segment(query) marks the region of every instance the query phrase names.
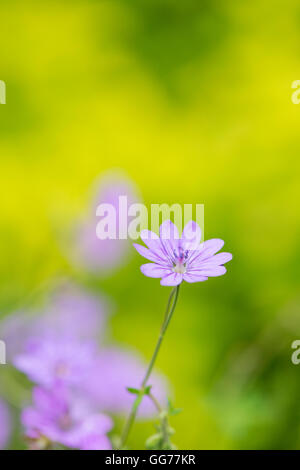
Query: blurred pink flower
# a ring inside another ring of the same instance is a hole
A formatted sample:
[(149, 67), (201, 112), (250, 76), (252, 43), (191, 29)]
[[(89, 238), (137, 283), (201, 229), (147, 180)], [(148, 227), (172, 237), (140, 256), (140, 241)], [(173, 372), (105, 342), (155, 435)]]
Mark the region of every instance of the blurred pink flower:
[(67, 339), (63, 337), (57, 338), (53, 337), (45, 338), (33, 337), (28, 343), (24, 352), (17, 356), (14, 360), (15, 367), (27, 375), (32, 382), (45, 386), (50, 387), (60, 383), (74, 386), (86, 380), (90, 372), (97, 350), (96, 343), (92, 340), (83, 342), (76, 339)]
[(130, 247), (128, 239), (108, 239), (100, 240), (96, 234), (96, 228), (99, 220), (96, 215), (96, 209), (100, 203), (109, 203), (115, 208), (116, 214), (116, 228), (118, 234), (119, 226), (119, 196), (127, 196), (128, 205), (135, 203), (140, 202), (137, 189), (133, 183), (121, 173), (115, 172), (110, 172), (103, 176), (99, 182), (96, 193), (91, 203), (88, 214), (74, 230), (71, 255), (74, 262), (87, 271), (107, 276), (114, 270), (120, 267), (126, 260), (130, 252)]
[[(23, 372), (34, 383), (40, 386), (49, 388), (61, 384), (68, 386), (87, 399), (98, 410), (111, 412), (115, 414), (125, 412), (134, 397), (126, 390), (126, 386), (137, 386), (142, 376), (145, 365), (136, 353), (117, 347), (104, 347), (98, 344), (98, 338), (103, 339), (105, 328), (105, 303), (91, 295), (68, 284), (62, 289), (58, 289), (50, 297), (46, 308), (38, 315), (15, 314), (5, 321), (0, 335), (5, 338), (12, 361), (16, 368)], [(157, 375), (153, 375), (153, 389), (159, 398), (165, 398), (167, 393), (167, 386), (165, 380)], [(150, 416), (155, 410), (150, 400), (146, 396), (140, 408), (140, 416)]]
[(110, 308), (109, 302), (83, 290), (74, 285), (67, 283), (54, 291), (48, 300), (46, 306), (42, 308), (38, 315), (32, 312), (24, 311), (17, 312), (4, 319), (0, 325), (0, 332), (1, 336), (7, 345), (7, 356), (12, 362), (16, 356), (25, 352), (32, 338), (39, 338), (40, 341), (44, 336), (48, 341), (51, 336), (55, 338), (60, 337), (82, 340), (94, 338), (97, 339), (104, 336), (106, 325), (107, 312)]
[[(138, 355), (130, 351), (116, 348), (107, 348), (101, 350), (97, 357), (90, 375), (87, 378), (83, 385), (83, 393), (92, 400), (95, 406), (103, 410), (117, 414), (120, 413), (126, 413), (132, 404), (135, 398), (132, 394), (127, 391), (127, 386), (139, 388), (142, 377), (143, 377), (146, 364), (140, 359)], [(161, 374), (154, 373), (151, 378), (152, 391), (155, 396), (162, 405), (166, 403), (168, 386), (165, 378)], [(140, 417), (145, 417), (153, 415), (156, 411), (151, 400), (145, 397), (139, 408), (139, 413)]]
[[(62, 384), (69, 387), (82, 397), (95, 409), (116, 414), (125, 412), (132, 403), (133, 395), (128, 392), (126, 387), (138, 387), (145, 368), (143, 361), (134, 353), (118, 348), (97, 348), (94, 342), (82, 342), (50, 337), (49, 339), (32, 338), (25, 352), (16, 357), (14, 361), (15, 367), (27, 375), (30, 380), (36, 384), (50, 388)], [(167, 388), (166, 382), (162, 376), (154, 373), (152, 380), (153, 391), (158, 399), (162, 402), (166, 400)], [(156, 411), (152, 403), (146, 396), (140, 407), (140, 415), (144, 417), (149, 416)]]
[(62, 386), (56, 386), (49, 390), (37, 386), (33, 391), (33, 405), (24, 409), (21, 417), (22, 423), (25, 428), (25, 433), (28, 438), (34, 442), (47, 438), (50, 443), (58, 443), (68, 447), (83, 450), (102, 450), (111, 449), (111, 444), (106, 434), (112, 429), (112, 421), (108, 416), (98, 413), (90, 413), (86, 406), (70, 393), (68, 389)]
[(0, 400), (0, 449), (4, 449), (7, 446), (11, 432), (12, 425), (10, 413), (8, 408), (4, 401)]

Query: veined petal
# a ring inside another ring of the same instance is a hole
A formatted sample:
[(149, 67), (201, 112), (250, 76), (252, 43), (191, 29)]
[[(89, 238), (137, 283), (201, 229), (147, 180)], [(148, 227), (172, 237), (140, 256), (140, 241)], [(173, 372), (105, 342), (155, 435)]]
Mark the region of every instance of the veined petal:
[(223, 265), (223, 264), (232, 260), (232, 255), (231, 253), (223, 252), (221, 253), (219, 253), (201, 262), (200, 260), (199, 264), (199, 268), (200, 266), (201, 268), (208, 265)]
[(181, 237), (180, 244), (184, 250), (196, 250), (199, 246), (201, 239), (201, 230), (197, 223), (193, 221), (189, 221), (184, 228), (183, 232)]
[(188, 272), (183, 275), (183, 280), (189, 283), (200, 282), (202, 282), (208, 280), (208, 277), (204, 276), (201, 274), (196, 273), (196, 274), (192, 272)]
[(219, 251), (224, 245), (224, 241), (220, 239), (210, 239), (200, 244), (198, 249), (194, 251), (194, 253), (190, 256), (189, 263), (190, 265), (196, 263), (201, 260), (201, 261), (205, 260), (209, 258)]
[(173, 224), (171, 220), (167, 220), (162, 223), (160, 227), (160, 238), (164, 240), (179, 240), (179, 235), (177, 227)]
[(202, 276), (206, 276), (211, 277), (219, 276), (225, 274), (227, 270), (226, 269), (224, 266), (219, 266), (211, 265), (210, 267), (208, 266), (203, 268), (203, 269), (200, 267), (196, 269), (190, 269), (188, 270), (188, 274), (198, 274)]
[(141, 238), (143, 242), (147, 245), (149, 249), (163, 259), (165, 256), (161, 242), (160, 238), (159, 237), (156, 233), (149, 230), (143, 230), (141, 233)]
[(164, 267), (160, 265), (152, 263), (148, 263), (143, 265), (140, 267), (142, 273), (147, 276), (150, 277), (157, 278), (161, 278), (167, 275), (172, 273), (172, 270), (168, 267)]
[(146, 243), (149, 247), (148, 242), (150, 239), (150, 244), (152, 240), (159, 240), (159, 236), (156, 233), (146, 229), (145, 229), (141, 231), (141, 239)]
[(150, 250), (143, 246), (138, 244), (133, 244), (133, 245), (140, 255), (144, 257), (149, 260), (154, 262), (163, 264), (167, 266), (168, 265), (168, 261), (167, 259), (165, 260), (162, 259)]
[(176, 286), (180, 284), (182, 282), (183, 278), (182, 274), (178, 273), (171, 272), (171, 273), (162, 278), (161, 282), (159, 283), (163, 286)]
[(167, 220), (162, 223), (160, 227), (160, 237), (162, 246), (164, 251), (169, 258), (170, 260), (174, 260), (174, 251), (177, 252), (179, 244), (180, 239), (177, 227), (169, 220)]

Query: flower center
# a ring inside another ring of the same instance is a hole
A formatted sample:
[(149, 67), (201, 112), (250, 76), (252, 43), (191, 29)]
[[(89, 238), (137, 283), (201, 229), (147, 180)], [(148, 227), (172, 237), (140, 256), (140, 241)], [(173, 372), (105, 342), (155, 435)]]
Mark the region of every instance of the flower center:
[(67, 377), (69, 373), (69, 369), (68, 365), (63, 362), (58, 362), (56, 365), (55, 370), (55, 374), (60, 378), (65, 378)]
[(186, 272), (186, 268), (184, 264), (183, 263), (179, 261), (180, 262), (177, 262), (175, 266), (173, 268), (173, 272), (183, 274)]
[(73, 424), (71, 418), (67, 412), (66, 414), (64, 414), (59, 418), (58, 423), (59, 428), (63, 431), (67, 431), (67, 430), (71, 429)]
[(188, 256), (188, 250), (185, 250), (185, 251), (181, 248), (180, 247), (177, 253), (174, 249), (174, 258), (175, 256), (174, 263), (173, 272), (183, 274), (187, 271), (186, 270), (185, 264), (187, 260)]

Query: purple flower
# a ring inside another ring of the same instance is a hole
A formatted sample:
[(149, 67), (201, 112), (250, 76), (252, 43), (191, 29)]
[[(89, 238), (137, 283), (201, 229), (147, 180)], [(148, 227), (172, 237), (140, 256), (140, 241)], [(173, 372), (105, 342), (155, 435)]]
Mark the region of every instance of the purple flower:
[(26, 436), (31, 440), (33, 444), (32, 448), (38, 448), (40, 442), (45, 444), (50, 443), (58, 443), (68, 447), (83, 450), (102, 450), (111, 449), (110, 441), (106, 435), (112, 428), (112, 420), (107, 416), (102, 414), (90, 412), (84, 403), (82, 403), (70, 393), (70, 391), (62, 386), (57, 386), (51, 390), (38, 387), (33, 390), (33, 406), (27, 408), (23, 411), (21, 419), (25, 430)]
[[(83, 385), (83, 394), (90, 399), (93, 404), (99, 409), (114, 413), (127, 413), (135, 398), (127, 389), (128, 386), (139, 388), (146, 366), (143, 362), (137, 355), (130, 351), (113, 348), (108, 348), (101, 351), (95, 361), (91, 373)], [(155, 396), (162, 405), (166, 402), (167, 391), (168, 387), (166, 381), (162, 375), (156, 373), (151, 376), (149, 383), (152, 385), (152, 391)], [(147, 417), (153, 415), (156, 410), (152, 402), (148, 397), (145, 396), (139, 408), (139, 417)]]
[(100, 298), (71, 284), (67, 283), (54, 292), (49, 300), (49, 304), (46, 308), (43, 316), (36, 320), (36, 332), (47, 335), (51, 332), (56, 336), (62, 336), (84, 340), (97, 337), (104, 332), (106, 324), (106, 314), (110, 307), (109, 303), (106, 299)]
[(45, 337), (47, 341), (51, 336), (55, 339), (59, 338), (84, 340), (93, 338), (95, 339), (104, 335), (106, 323), (106, 312), (108, 309), (108, 302), (82, 290), (71, 284), (66, 283), (51, 295), (47, 304), (38, 315), (31, 311), (17, 312), (4, 319), (0, 326), (1, 336), (5, 341), (7, 345), (7, 355), (12, 362), (16, 356), (24, 353), (28, 349), (28, 344), (32, 342), (33, 337), (41, 339)]
[[(25, 352), (16, 357), (14, 363), (17, 368), (28, 376), (30, 380), (37, 384), (48, 388), (63, 384), (85, 398), (95, 409), (115, 413), (126, 412), (135, 397), (126, 390), (127, 386), (138, 387), (145, 369), (145, 364), (132, 352), (115, 348), (98, 349), (94, 343), (84, 343), (67, 340), (63, 338), (55, 338), (51, 337), (47, 339), (32, 338)], [(152, 378), (153, 391), (160, 402), (165, 399), (167, 387), (164, 378), (155, 373)], [(152, 415), (155, 410), (151, 401), (145, 398), (140, 408), (140, 416), (144, 417)]]
[(35, 383), (48, 387), (52, 386), (58, 383), (73, 385), (79, 384), (87, 378), (93, 363), (97, 349), (93, 341), (87, 342), (82, 342), (61, 338), (48, 337), (43, 339), (33, 338), (29, 341), (25, 352), (17, 356), (14, 361), (14, 365), (31, 379)]
[(148, 247), (148, 249), (141, 245), (134, 244), (137, 251), (144, 257), (153, 262), (141, 266), (141, 270), (144, 275), (155, 278), (162, 278), (160, 284), (166, 286), (174, 286), (178, 285), (183, 281), (191, 283), (204, 281), (211, 277), (222, 275), (226, 273), (226, 268), (222, 265), (231, 260), (233, 255), (224, 252), (216, 254), (224, 245), (224, 241), (220, 239), (213, 239), (200, 243), (201, 237), (201, 231), (198, 225), (192, 221), (187, 224), (184, 229), (181, 238), (175, 225), (170, 221), (164, 221), (160, 227), (160, 238), (154, 233), (147, 230), (142, 231), (141, 238)]
[[(73, 239), (70, 244), (71, 248), (70, 256), (77, 265), (91, 273), (101, 274), (106, 276), (110, 273), (124, 264), (130, 252), (130, 246), (127, 239), (99, 239), (96, 234), (96, 228), (99, 221), (96, 215), (96, 209), (99, 204), (109, 204), (113, 206), (115, 210), (116, 220), (116, 230), (118, 234), (120, 223), (119, 196), (127, 196), (127, 206), (141, 201), (137, 189), (130, 179), (119, 172), (109, 172), (101, 178), (100, 182), (97, 181), (95, 194), (91, 201), (88, 213), (78, 224), (73, 233)], [(127, 214), (122, 215), (127, 216)]]
[(8, 407), (6, 405), (1, 399), (0, 402), (0, 449), (4, 449), (8, 443), (11, 431), (11, 418)]

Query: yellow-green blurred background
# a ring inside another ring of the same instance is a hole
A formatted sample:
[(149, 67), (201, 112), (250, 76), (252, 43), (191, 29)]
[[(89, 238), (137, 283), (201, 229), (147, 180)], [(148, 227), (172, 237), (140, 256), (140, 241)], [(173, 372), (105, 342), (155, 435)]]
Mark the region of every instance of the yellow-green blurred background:
[[(63, 248), (62, 237), (67, 226), (85, 207), (92, 184), (105, 170), (122, 169), (138, 187), (145, 203), (205, 203), (205, 238), (223, 238), (234, 257), (225, 276), (196, 284), (183, 286), (175, 315), (156, 367), (170, 379), (175, 405), (184, 409), (172, 422), (176, 432), (174, 442), (182, 449), (221, 448), (300, 448), (300, 368), (291, 363), (291, 342), (300, 337), (299, 250), (300, 219), (299, 198), (300, 107), (291, 102), (291, 83), (300, 78), (299, 44), (300, 38), (300, 3), (296, 0), (283, 2), (222, 0), (98, 0), (1, 0), (0, 5), (0, 77), (7, 85), (7, 104), (0, 107), (1, 170), (0, 265), (0, 314), (2, 318), (20, 308), (46, 284), (57, 277), (65, 277), (114, 298), (117, 310), (111, 321), (111, 336), (117, 343), (134, 346), (147, 359), (151, 355), (169, 290), (160, 286), (158, 280), (145, 278), (138, 269), (143, 260), (133, 250), (129, 263), (105, 279), (83, 273), (72, 265)], [(131, 448), (142, 448), (146, 437), (152, 432), (152, 424), (137, 423), (129, 443)]]

